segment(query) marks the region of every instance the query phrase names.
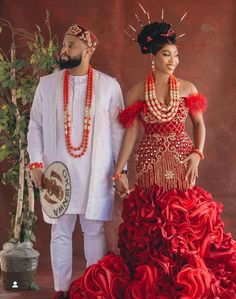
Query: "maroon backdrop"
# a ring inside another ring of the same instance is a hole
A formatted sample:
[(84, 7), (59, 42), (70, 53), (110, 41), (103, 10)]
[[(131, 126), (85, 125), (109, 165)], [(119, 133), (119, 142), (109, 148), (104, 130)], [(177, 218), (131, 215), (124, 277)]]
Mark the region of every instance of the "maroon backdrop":
[[(216, 199), (221, 201), (226, 205), (223, 216), (226, 226), (226, 230), (231, 230), (236, 238), (236, 220), (234, 216), (236, 211), (236, 186), (235, 182), (236, 174), (236, 163), (235, 152), (236, 138), (235, 134), (236, 120), (235, 116), (236, 102), (236, 70), (235, 49), (236, 45), (235, 28), (236, 4), (235, 0), (148, 0), (141, 0), (144, 7), (150, 11), (152, 20), (160, 20), (161, 8), (165, 9), (166, 20), (174, 24), (187, 10), (188, 15), (184, 22), (179, 26), (177, 32), (180, 34), (186, 31), (186, 36), (179, 41), (180, 63), (176, 76), (193, 82), (201, 93), (205, 93), (209, 99), (209, 108), (205, 115), (205, 119), (207, 130), (207, 137), (205, 149), (205, 160), (201, 163), (199, 184), (213, 194)], [(68, 26), (73, 23), (78, 23), (91, 29), (97, 36), (100, 43), (92, 61), (94, 67), (118, 79), (125, 95), (129, 87), (145, 78), (150, 69), (149, 59), (140, 53), (136, 45), (125, 36), (123, 32), (129, 23), (138, 27), (134, 16), (135, 11), (142, 17), (142, 13), (135, 0), (69, 0), (65, 1), (53, 0), (43, 0), (39, 1), (27, 0), (0, 0), (0, 16), (10, 20), (14, 26), (33, 31), (36, 24), (43, 26), (46, 7), (51, 13), (51, 22), (53, 31), (57, 32), (61, 41)], [(41, 252), (40, 269), (49, 267), (49, 250), (50, 226), (43, 222), (38, 202), (36, 208), (39, 219), (36, 233), (37, 241), (35, 247)], [(7, 239), (7, 230), (10, 226), (8, 213), (11, 209), (11, 189), (0, 184), (0, 248)], [(121, 202), (117, 201), (113, 222), (107, 225), (107, 238), (111, 249), (116, 249), (116, 231), (120, 220)], [(78, 226), (75, 237), (76, 255), (83, 256), (81, 233), (80, 235)], [(2, 34), (1, 47), (5, 47), (8, 42), (7, 36)], [(133, 163), (132, 158), (130, 162), (131, 171), (130, 176), (133, 182)], [(5, 165), (0, 164), (2, 174)]]

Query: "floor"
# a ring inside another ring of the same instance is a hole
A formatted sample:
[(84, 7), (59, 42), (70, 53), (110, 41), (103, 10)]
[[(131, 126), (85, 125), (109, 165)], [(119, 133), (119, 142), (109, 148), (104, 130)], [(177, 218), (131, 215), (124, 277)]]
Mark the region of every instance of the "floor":
[[(35, 281), (36, 285), (40, 288), (36, 291), (7, 291), (3, 289), (2, 283), (2, 279), (1, 278), (0, 287), (0, 299), (16, 299), (14, 298), (21, 299), (49, 299), (51, 298), (53, 293), (54, 293), (53, 286), (53, 281), (52, 274), (51, 270), (45, 271), (46, 270), (42, 270), (37, 272)], [(78, 271), (73, 274), (73, 279), (74, 279), (82, 274), (82, 270), (81, 272)]]

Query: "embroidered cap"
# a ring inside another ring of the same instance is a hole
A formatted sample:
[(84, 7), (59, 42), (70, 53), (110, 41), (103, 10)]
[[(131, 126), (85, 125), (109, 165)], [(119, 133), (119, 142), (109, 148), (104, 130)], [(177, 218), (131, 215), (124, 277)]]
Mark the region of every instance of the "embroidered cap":
[(77, 24), (74, 24), (70, 26), (66, 33), (66, 34), (74, 36), (78, 38), (85, 44), (89, 47), (91, 47), (96, 48), (98, 44), (98, 41), (96, 37), (92, 32)]

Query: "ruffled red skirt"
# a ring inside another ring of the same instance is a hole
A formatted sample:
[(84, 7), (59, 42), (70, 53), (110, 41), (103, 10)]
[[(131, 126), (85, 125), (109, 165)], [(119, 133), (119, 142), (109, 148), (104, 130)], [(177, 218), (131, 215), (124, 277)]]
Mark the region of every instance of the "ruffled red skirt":
[(96, 264), (89, 267), (83, 276), (73, 282), (70, 287), (70, 299), (77, 299), (83, 298), (90, 299), (98, 298), (103, 299), (186, 299), (211, 298), (229, 299), (236, 298), (236, 244), (229, 234), (224, 233), (224, 225), (220, 217), (223, 206), (213, 200), (210, 194), (199, 187), (195, 187), (184, 192), (176, 190), (166, 192), (156, 185), (149, 189), (137, 187), (124, 202), (123, 213), (123, 222), (119, 229), (119, 244), (121, 256), (110, 253)]

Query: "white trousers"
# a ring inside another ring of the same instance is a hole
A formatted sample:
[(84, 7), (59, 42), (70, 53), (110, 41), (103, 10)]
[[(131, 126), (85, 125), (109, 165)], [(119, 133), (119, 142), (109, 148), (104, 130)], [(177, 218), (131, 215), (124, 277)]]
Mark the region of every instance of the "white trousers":
[[(59, 219), (57, 224), (52, 224), (51, 233), (51, 242), (50, 247), (51, 255), (51, 259), (54, 281), (54, 287), (56, 291), (68, 291), (71, 280), (72, 272), (72, 234), (73, 234), (78, 214), (65, 214)], [(84, 239), (84, 252), (87, 264), (86, 265), (87, 267), (95, 263), (100, 259), (106, 254), (106, 244), (104, 232), (103, 221), (91, 220), (85, 218), (81, 213), (79, 216), (81, 227), (83, 233)]]

